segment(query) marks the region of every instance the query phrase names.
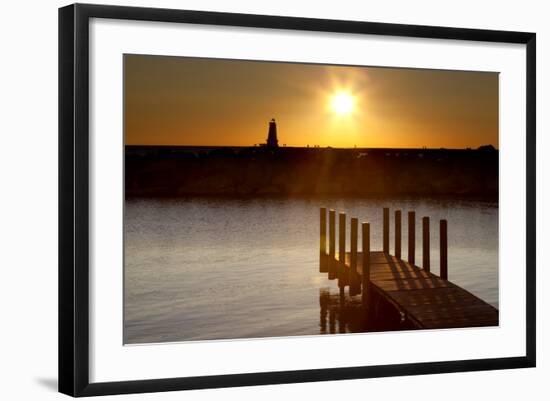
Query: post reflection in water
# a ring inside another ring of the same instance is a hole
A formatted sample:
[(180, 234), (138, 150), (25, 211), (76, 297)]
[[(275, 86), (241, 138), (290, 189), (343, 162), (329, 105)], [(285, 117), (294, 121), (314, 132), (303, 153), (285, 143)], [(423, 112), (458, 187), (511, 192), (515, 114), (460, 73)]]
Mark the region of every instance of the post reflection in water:
[(354, 333), (387, 331), (410, 330), (418, 329), (411, 322), (404, 318), (400, 311), (375, 293), (370, 293), (368, 306), (364, 306), (360, 295), (350, 296), (346, 293), (342, 296), (339, 290), (332, 290), (329, 288), (320, 288), (319, 293), (320, 315), (320, 334)]
[(350, 333), (354, 333), (370, 331), (366, 311), (362, 305), (360, 297), (351, 297), (337, 293), (331, 293), (330, 288), (321, 288), (319, 291), (320, 313), (320, 334)]

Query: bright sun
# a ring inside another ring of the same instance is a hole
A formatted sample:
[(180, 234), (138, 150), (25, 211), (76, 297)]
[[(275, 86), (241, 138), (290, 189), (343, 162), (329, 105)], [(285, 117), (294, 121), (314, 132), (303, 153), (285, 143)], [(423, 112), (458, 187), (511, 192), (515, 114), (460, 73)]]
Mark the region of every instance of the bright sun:
[(331, 103), (332, 110), (339, 115), (344, 115), (348, 114), (352, 112), (354, 108), (354, 96), (347, 92), (341, 91), (336, 93), (332, 96)]

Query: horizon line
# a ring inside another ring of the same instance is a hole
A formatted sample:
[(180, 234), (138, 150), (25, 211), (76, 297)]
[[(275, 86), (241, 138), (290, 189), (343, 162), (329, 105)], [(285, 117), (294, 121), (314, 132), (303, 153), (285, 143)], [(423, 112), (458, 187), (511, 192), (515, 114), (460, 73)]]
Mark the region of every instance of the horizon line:
[[(492, 144), (483, 144), (483, 145), (468, 147), (422, 147), (372, 147), (360, 146), (348, 147), (322, 146), (318, 145), (308, 146), (279, 146), (275, 148), (270, 148), (271, 149), (283, 149), (287, 148), (304, 149), (341, 149), (345, 150), (374, 149), (411, 150), (476, 150), (481, 147), (487, 146), (491, 146), (496, 150), (500, 149)], [(249, 145), (191, 145), (169, 144), (124, 144), (124, 146), (160, 147), (180, 147), (213, 148), (269, 148), (269, 147), (264, 144), (258, 145), (259, 144)]]

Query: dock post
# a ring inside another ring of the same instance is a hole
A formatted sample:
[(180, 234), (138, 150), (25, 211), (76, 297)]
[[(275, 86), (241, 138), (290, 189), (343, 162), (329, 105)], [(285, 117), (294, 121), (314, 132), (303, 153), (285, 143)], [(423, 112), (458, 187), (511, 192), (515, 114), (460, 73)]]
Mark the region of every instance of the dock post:
[(323, 206), (320, 210), (320, 246), (319, 269), (319, 273), (328, 273), (327, 243), (327, 232), (326, 234), (327, 229), (326, 224), (327, 226), (326, 218), (327, 220), (327, 209)]
[(336, 277), (335, 271), (336, 264), (335, 261), (335, 212), (332, 208), (329, 212), (329, 271), (328, 278), (332, 280)]
[(351, 218), (350, 255), (350, 286), (349, 288), (350, 296), (358, 294), (360, 292), (357, 268), (358, 229), (358, 218)]
[(397, 259), (401, 259), (401, 242), (402, 238), (401, 229), (401, 210), (396, 210), (395, 213), (395, 256)]
[(409, 211), (408, 214), (408, 262), (414, 266), (415, 260), (415, 211)]
[(426, 271), (430, 272), (430, 242), (429, 217), (422, 217), (422, 227), (423, 239), (422, 244), (423, 254), (422, 252), (423, 258), (423, 267)]
[(362, 226), (362, 252), (363, 256), (362, 265), (362, 303), (364, 307), (367, 307), (368, 301), (369, 292), (370, 274), (370, 224), (363, 221)]
[(447, 237), (447, 220), (442, 219), (444, 220), (440, 220), (440, 275), (441, 279), (448, 280), (448, 263), (447, 254), (448, 250)]
[(389, 254), (389, 208), (383, 208), (383, 252), (387, 254)]
[(327, 210), (325, 207), (321, 207), (323, 208), (320, 208), (320, 251), (321, 255), (326, 255), (326, 215)]
[(339, 213), (339, 245), (338, 250), (339, 254), (338, 261), (338, 286), (342, 289), (347, 284), (346, 275), (345, 259), (346, 245), (346, 213)]

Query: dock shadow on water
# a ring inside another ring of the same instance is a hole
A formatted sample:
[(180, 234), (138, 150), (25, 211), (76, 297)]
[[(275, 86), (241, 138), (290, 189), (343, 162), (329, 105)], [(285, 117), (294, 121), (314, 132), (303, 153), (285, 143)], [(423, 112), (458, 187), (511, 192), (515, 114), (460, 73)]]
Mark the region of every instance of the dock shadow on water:
[(319, 289), (320, 321), (320, 334), (332, 334), (355, 333), (408, 330), (415, 329), (400, 313), (381, 299), (378, 299), (374, 293), (373, 298), (368, 307), (363, 306), (360, 296), (351, 296), (337, 292), (327, 287)]

